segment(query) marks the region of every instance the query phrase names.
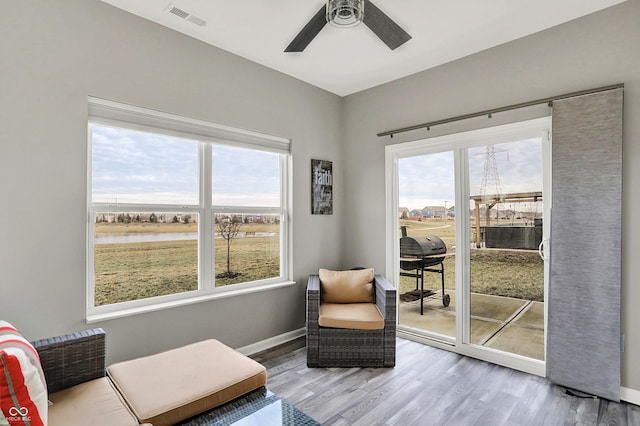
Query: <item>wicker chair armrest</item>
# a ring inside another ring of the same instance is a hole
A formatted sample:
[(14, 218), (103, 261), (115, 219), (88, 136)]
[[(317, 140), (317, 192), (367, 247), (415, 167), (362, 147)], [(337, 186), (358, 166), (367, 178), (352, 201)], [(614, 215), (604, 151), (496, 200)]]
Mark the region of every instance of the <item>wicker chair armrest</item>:
[(396, 288), (383, 276), (377, 273), (374, 277), (376, 301), (376, 305), (384, 317), (386, 325), (391, 325), (395, 326), (396, 322)]
[(308, 281), (306, 292), (306, 307), (307, 333), (306, 337), (307, 343), (307, 365), (310, 367), (319, 367), (319, 319), (320, 297), (320, 284), (319, 275), (310, 275)]
[(320, 282), (319, 275), (315, 274), (316, 275), (310, 275), (308, 280), (307, 289), (307, 293), (311, 293), (318, 296), (319, 299), (320, 289)]
[(307, 322), (313, 325), (317, 326), (319, 316), (320, 298), (320, 280), (318, 275), (310, 275), (308, 281), (306, 292), (307, 310)]
[(48, 392), (52, 393), (75, 385), (105, 376), (105, 333), (103, 329), (97, 328), (84, 331), (40, 340), (32, 342), (39, 355), (47, 383)]

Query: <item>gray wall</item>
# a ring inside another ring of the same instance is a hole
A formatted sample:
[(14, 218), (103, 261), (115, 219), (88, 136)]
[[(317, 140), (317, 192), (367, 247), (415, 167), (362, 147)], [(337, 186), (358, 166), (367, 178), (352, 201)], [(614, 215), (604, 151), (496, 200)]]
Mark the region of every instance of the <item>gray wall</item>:
[[(304, 289), (308, 273), (321, 267), (372, 266), (384, 272), (384, 144), (427, 137), (426, 131), (396, 136), (393, 140), (376, 138), (377, 132), (431, 120), (617, 82), (625, 82), (622, 323), (628, 350), (623, 354), (622, 385), (640, 391), (640, 365), (631, 362), (640, 356), (640, 331), (631, 325), (640, 321), (632, 306), (640, 300), (640, 288), (634, 284), (640, 267), (632, 256), (640, 251), (640, 224), (632, 220), (632, 213), (640, 209), (640, 145), (640, 122), (634, 118), (640, 114), (640, 57), (638, 53), (640, 1), (633, 0), (605, 11), (343, 99), (111, 7), (96, 0), (59, 0), (55, 2), (22, 0), (0, 14), (0, 224), (0, 317), (14, 323), (33, 339), (85, 328), (86, 152), (87, 95), (90, 95), (293, 139), (294, 166), (294, 276), (297, 286), (97, 323), (107, 330), (109, 363), (213, 336), (237, 348), (304, 326)], [(311, 158), (333, 160), (336, 183), (333, 216), (310, 216), (309, 174)], [(457, 124), (432, 129), (431, 136), (461, 129)]]
[[(626, 335), (626, 351), (622, 356), (622, 386), (640, 391), (640, 328), (640, 313), (635, 307), (640, 301), (640, 286), (636, 285), (640, 272), (640, 264), (634, 260), (640, 248), (640, 223), (634, 218), (640, 209), (640, 120), (640, 56), (637, 45), (640, 38), (640, 1), (632, 0), (601, 12), (394, 82), (346, 97), (344, 127), (346, 175), (345, 200), (346, 218), (363, 213), (366, 220), (350, 221), (344, 244), (345, 264), (369, 263), (379, 271), (385, 268), (385, 253), (384, 148), (386, 144), (419, 139), (460, 130), (464, 124), (451, 124), (395, 136), (393, 139), (376, 137), (376, 133), (401, 127), (575, 91), (621, 82), (625, 83), (623, 153), (622, 330)], [(488, 118), (480, 118), (463, 126), (486, 126)], [(502, 119), (497, 113), (491, 120), (496, 124)]]
[(296, 286), (96, 323), (107, 330), (109, 363), (213, 336), (237, 348), (304, 327), (304, 291), (308, 274), (320, 267), (340, 267), (343, 189), (339, 184), (334, 191), (335, 212), (331, 217), (310, 215), (310, 158), (333, 160), (337, 182), (341, 179), (340, 111), (343, 101), (339, 97), (117, 9), (96, 0), (26, 1), (15, 2), (0, 17), (0, 317), (15, 324), (30, 338), (35, 339), (90, 327), (85, 322), (86, 269), (87, 99), (89, 95), (292, 139), (294, 187), (294, 277)]

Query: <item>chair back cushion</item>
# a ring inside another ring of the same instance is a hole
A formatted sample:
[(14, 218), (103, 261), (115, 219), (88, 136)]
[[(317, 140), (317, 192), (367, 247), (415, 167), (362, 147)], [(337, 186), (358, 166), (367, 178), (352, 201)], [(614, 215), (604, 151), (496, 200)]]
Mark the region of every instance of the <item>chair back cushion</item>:
[(331, 303), (374, 303), (375, 301), (373, 282), (374, 276), (374, 268), (367, 269), (340, 271), (336, 271), (325, 269), (319, 269), (319, 277), (321, 284), (321, 288), (322, 302)]

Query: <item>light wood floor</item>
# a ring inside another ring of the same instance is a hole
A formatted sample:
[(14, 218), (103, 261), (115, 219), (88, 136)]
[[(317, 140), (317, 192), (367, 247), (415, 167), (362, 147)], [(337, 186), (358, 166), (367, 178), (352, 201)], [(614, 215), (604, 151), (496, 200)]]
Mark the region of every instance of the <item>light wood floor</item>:
[(305, 340), (301, 338), (288, 344), (253, 356), (268, 369), (268, 389), (325, 425), (491, 425), (640, 425), (640, 407), (625, 403), (615, 403), (595, 398), (573, 396), (545, 379), (406, 340), (397, 339), (397, 367), (388, 369), (362, 368), (307, 368)]

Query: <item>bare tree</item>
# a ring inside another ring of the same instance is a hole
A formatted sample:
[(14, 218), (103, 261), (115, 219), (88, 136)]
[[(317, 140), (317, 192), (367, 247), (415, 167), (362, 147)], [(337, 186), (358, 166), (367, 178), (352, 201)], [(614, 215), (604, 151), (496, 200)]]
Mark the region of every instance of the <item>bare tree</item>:
[(231, 278), (235, 277), (239, 275), (239, 273), (231, 271), (230, 262), (230, 248), (232, 240), (238, 235), (241, 226), (241, 222), (236, 221), (229, 217), (221, 217), (216, 224), (216, 230), (227, 242), (227, 270), (225, 273), (216, 275), (219, 278)]

